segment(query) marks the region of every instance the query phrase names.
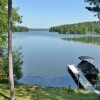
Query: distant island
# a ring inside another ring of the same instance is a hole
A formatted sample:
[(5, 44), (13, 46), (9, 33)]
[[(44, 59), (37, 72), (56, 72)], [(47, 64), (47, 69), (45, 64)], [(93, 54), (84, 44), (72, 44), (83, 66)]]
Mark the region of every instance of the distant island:
[(95, 21), (91, 22), (84, 22), (80, 23), (70, 24), (63, 25), (51, 27), (49, 30), (51, 32), (58, 32), (62, 34), (100, 34), (100, 21)]
[(29, 31), (48, 31), (50, 29), (40, 28), (38, 29), (30, 28)]
[(29, 28), (25, 26), (13, 26), (12, 30), (13, 28), (13, 32), (22, 32), (35, 31), (49, 31), (49, 29), (41, 28), (37, 29), (33, 28)]

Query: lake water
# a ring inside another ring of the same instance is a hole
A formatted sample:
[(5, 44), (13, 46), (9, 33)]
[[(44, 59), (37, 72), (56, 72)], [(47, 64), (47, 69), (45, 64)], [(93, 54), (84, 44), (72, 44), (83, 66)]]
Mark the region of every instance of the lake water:
[(81, 56), (91, 56), (95, 58), (95, 63), (96, 65), (99, 69), (100, 71), (100, 47), (99, 45), (88, 43), (90, 44), (77, 42), (64, 40), (61, 38), (69, 37), (67, 38), (75, 37), (79, 37), (82, 35), (59, 35), (59, 34), (55, 32), (41, 31), (32, 31), (30, 32), (18, 32), (13, 34), (13, 46), (16, 47), (20, 47), (22, 48), (21, 52), (23, 53), (23, 60), (24, 62), (23, 67), (23, 71), (24, 75), (20, 81), (19, 79), (19, 82), (29, 84), (34, 84), (47, 86), (66, 87), (70, 85), (73, 87), (76, 87), (76, 85), (71, 77), (67, 71), (67, 65), (69, 64), (73, 64), (77, 65), (79, 62), (78, 57)]

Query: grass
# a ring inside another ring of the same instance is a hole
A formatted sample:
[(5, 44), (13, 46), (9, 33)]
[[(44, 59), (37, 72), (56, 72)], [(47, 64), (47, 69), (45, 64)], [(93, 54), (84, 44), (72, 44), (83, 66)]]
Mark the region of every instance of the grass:
[[(100, 96), (92, 93), (86, 92), (88, 91), (80, 90), (79, 94), (77, 91), (77, 90), (72, 89), (70, 93), (69, 94), (67, 88), (50, 87), (38, 86), (21, 85), (16, 85), (15, 87), (16, 95), (16, 100), (99, 100)], [(2, 84), (0, 84), (0, 100), (9, 100), (10, 96), (9, 98), (9, 89), (8, 85)]]

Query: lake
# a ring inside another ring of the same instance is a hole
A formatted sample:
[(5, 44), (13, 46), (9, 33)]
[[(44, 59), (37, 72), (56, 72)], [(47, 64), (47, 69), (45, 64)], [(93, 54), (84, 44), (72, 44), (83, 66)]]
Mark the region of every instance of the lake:
[(63, 87), (69, 87), (67, 86), (71, 85), (71, 87), (76, 87), (76, 85), (71, 77), (67, 71), (67, 65), (69, 64), (73, 64), (77, 65), (79, 62), (78, 57), (81, 56), (90, 56), (95, 58), (95, 63), (96, 65), (99, 69), (100, 71), (100, 45), (98, 45), (90, 43), (86, 43), (70, 41), (64, 40), (63, 38), (81, 37), (83, 35), (62, 35), (55, 32), (41, 31), (31, 31), (29, 32), (17, 32), (13, 33), (13, 47), (21, 47), (22, 49), (21, 51), (23, 55), (23, 62), (24, 60), (23, 67), (23, 71), (24, 75), (23, 76), (19, 81), (19, 82), (33, 85), (32, 84), (48, 86)]

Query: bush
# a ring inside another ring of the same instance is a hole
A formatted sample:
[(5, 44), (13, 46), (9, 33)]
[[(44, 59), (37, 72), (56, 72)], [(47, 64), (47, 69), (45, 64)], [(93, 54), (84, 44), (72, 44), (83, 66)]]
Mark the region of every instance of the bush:
[[(22, 57), (23, 57), (21, 52), (20, 49), (21, 48), (17, 49), (14, 49), (12, 53), (13, 53), (13, 67), (14, 75), (14, 79), (15, 81), (19, 79), (23, 76), (22, 68), (23, 62)], [(0, 57), (0, 80), (8, 80), (8, 55), (7, 50), (8, 49), (4, 50), (4, 54)]]

